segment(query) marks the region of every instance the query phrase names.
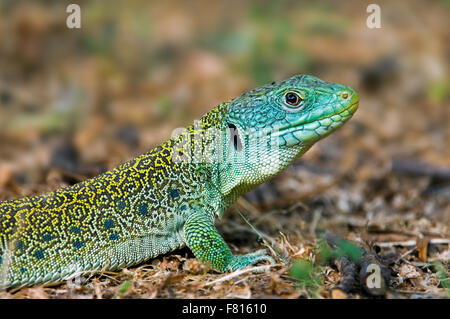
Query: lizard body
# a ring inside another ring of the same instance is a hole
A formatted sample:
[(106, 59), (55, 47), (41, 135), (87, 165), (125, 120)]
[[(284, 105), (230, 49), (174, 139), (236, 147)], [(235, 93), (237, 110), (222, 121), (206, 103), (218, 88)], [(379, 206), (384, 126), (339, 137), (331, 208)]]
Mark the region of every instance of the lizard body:
[(213, 224), (239, 196), (277, 174), (305, 152), (318, 140), (328, 135), (348, 120), (357, 109), (359, 98), (356, 92), (350, 87), (323, 81), (313, 76), (299, 75), (283, 81), (266, 85), (243, 94), (239, 97), (216, 107), (192, 125), (178, 132), (172, 138), (150, 151), (92, 179), (42, 195), (0, 202), (0, 284), (4, 287), (31, 285), (64, 280), (80, 272), (104, 269), (114, 270), (139, 263), (187, 245), (199, 260), (210, 263), (212, 267), (222, 272), (241, 268), (264, 260), (273, 261), (271, 257), (260, 252), (239, 256), (233, 255)]

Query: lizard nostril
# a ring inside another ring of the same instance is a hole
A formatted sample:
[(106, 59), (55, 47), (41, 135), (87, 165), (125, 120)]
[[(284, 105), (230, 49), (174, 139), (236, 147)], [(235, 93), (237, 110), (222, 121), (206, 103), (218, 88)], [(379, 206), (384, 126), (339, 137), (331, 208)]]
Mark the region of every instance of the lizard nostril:
[(349, 95), (348, 93), (342, 93), (341, 96), (343, 99), (347, 99)]

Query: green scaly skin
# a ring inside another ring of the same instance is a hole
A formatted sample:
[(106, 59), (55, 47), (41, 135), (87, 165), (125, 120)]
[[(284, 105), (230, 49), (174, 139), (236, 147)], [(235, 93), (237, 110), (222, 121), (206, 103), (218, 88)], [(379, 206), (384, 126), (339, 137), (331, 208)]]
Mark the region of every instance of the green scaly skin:
[(32, 285), (65, 280), (80, 272), (105, 269), (113, 270), (137, 264), (187, 245), (199, 260), (210, 263), (212, 267), (221, 272), (240, 269), (261, 261), (274, 261), (263, 252), (237, 256), (232, 253), (214, 226), (214, 221), (242, 194), (276, 175), (305, 152), (316, 142), (344, 124), (357, 109), (359, 98), (356, 92), (350, 87), (323, 81), (313, 76), (299, 75), (283, 81), (262, 86), (216, 107), (188, 128), (178, 131), (170, 140), (106, 173), (75, 185), (38, 196), (0, 202), (0, 284), (4, 287)]

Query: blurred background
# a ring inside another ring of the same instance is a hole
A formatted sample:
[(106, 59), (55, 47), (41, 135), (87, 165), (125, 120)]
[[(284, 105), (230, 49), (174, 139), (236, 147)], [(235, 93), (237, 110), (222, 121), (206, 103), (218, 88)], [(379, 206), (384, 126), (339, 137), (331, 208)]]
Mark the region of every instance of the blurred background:
[[(354, 87), (360, 95), (360, 107), (352, 120), (337, 132), (319, 143), (283, 174), (240, 200), (239, 205), (250, 212), (250, 218), (258, 228), (276, 238), (282, 230), (295, 243), (314, 236), (314, 230), (340, 229), (349, 237), (358, 237), (364, 232), (393, 230), (415, 235), (429, 233), (448, 238), (450, 219), (450, 27), (450, 2), (446, 0), (424, 1), (375, 1), (381, 8), (381, 29), (370, 29), (366, 26), (368, 1), (152, 1), (39, 1), (1, 0), (0, 5), (0, 200), (42, 193), (92, 177), (150, 149), (169, 137), (174, 128), (188, 125), (213, 107), (259, 85), (304, 73)], [(73, 2), (81, 7), (81, 29), (69, 29), (66, 25), (66, 6)], [(249, 243), (256, 238), (228, 229), (225, 222), (221, 227), (226, 239), (237, 246), (247, 239)]]

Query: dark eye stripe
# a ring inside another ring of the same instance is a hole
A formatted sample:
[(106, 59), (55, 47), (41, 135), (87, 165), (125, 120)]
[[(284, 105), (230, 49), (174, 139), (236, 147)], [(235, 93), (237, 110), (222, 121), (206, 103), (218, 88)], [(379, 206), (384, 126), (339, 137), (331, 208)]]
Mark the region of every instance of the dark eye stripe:
[(230, 130), (230, 142), (231, 140), (235, 149), (235, 150), (240, 151), (242, 150), (242, 145), (238, 132), (237, 127), (233, 124), (229, 123), (228, 126), (228, 127)]

